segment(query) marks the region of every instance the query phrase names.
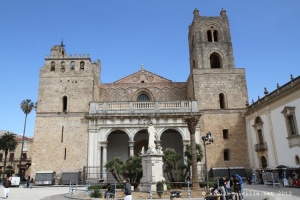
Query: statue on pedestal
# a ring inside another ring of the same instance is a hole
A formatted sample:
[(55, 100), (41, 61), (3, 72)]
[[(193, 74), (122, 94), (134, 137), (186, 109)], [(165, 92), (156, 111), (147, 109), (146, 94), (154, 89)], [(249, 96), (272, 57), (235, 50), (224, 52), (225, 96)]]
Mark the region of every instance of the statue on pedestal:
[(155, 128), (154, 127), (150, 121), (150, 123), (148, 129), (148, 133), (149, 137), (148, 142), (148, 148), (147, 153), (150, 154), (155, 154), (156, 152), (156, 146), (155, 141), (157, 138), (157, 132)]

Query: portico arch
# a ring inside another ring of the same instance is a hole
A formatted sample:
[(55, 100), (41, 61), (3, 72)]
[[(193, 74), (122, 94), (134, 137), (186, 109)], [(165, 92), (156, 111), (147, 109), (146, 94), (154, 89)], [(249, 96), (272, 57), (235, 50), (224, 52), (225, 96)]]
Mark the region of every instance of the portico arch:
[(182, 156), (182, 164), (184, 160), (183, 143), (183, 138), (179, 131), (174, 129), (167, 129), (163, 131), (160, 137), (161, 142), (161, 146), (164, 151), (167, 148), (171, 148), (175, 149), (175, 150), (178, 154)]
[(107, 159), (108, 161), (115, 157), (120, 157), (124, 162), (129, 156), (129, 145), (128, 145), (130, 140), (129, 137), (125, 131), (121, 130), (114, 130), (108, 135), (107, 140)]
[(148, 134), (147, 129), (144, 129), (140, 130), (135, 134), (134, 139), (134, 155), (138, 155), (138, 153), (142, 150), (143, 146), (145, 151), (146, 150), (148, 149), (148, 138), (149, 138)]

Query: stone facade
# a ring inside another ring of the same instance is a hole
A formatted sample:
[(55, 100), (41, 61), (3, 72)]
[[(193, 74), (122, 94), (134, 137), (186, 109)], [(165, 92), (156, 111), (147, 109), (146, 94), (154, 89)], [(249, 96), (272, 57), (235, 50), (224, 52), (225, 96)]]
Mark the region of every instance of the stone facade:
[[(106, 162), (116, 156), (120, 157), (124, 160), (130, 156), (136, 155), (148, 143), (147, 128), (151, 121), (157, 131), (162, 148), (172, 147), (184, 157), (185, 144), (189, 144), (190, 137), (187, 126), (184, 121), (191, 114), (200, 118), (196, 131), (196, 143), (202, 144), (201, 137), (210, 131), (215, 139), (213, 145), (207, 145), (208, 167), (249, 167), (247, 154), (245, 121), (243, 115), (247, 98), (247, 89), (244, 69), (235, 69), (228, 19), (226, 15), (226, 11), (222, 10), (220, 16), (214, 17), (203, 17), (199, 15), (199, 11), (195, 9), (192, 23), (189, 28), (190, 66), (190, 74), (186, 82), (174, 82), (158, 75), (151, 73), (142, 66), (140, 70), (112, 83), (100, 84), (100, 62), (91, 62), (89, 56), (67, 56), (63, 44), (55, 46), (51, 49), (51, 55), (46, 57), (46, 61), (40, 72), (40, 81), (34, 140), (33, 161), (32, 168), (33, 172), (49, 170), (56, 171), (58, 178), (62, 171), (84, 171), (83, 178), (96, 180), (100, 179), (111, 180), (104, 167)], [(202, 161), (199, 167), (199, 174), (203, 176)]]

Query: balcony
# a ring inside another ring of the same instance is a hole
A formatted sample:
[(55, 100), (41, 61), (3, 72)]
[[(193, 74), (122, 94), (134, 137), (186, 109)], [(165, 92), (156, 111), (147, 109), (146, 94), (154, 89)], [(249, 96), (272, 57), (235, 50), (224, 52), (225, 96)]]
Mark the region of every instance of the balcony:
[(263, 151), (269, 149), (267, 148), (267, 144), (268, 143), (265, 142), (261, 143), (255, 144), (254, 148), (255, 146), (255, 151), (258, 152), (259, 151)]
[[(7, 163), (18, 162), (20, 161), (20, 158), (12, 157), (8, 157), (6, 160)], [(23, 163), (24, 162), (31, 162), (31, 158), (25, 158), (27, 159), (23, 158), (22, 158), (21, 162)], [(0, 163), (4, 163), (4, 156), (0, 161)]]
[(124, 114), (131, 113), (129, 114), (138, 113), (142, 113), (146, 114), (155, 113), (185, 113), (198, 112), (198, 110), (197, 101), (173, 101), (169, 102), (91, 102), (90, 105), (89, 115), (96, 114)]

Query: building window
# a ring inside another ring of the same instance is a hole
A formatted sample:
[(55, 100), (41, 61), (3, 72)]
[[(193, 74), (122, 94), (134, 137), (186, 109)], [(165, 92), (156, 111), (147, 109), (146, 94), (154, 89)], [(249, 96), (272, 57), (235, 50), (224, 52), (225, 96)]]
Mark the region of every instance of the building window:
[(225, 109), (226, 107), (225, 95), (222, 93), (219, 94), (219, 99), (220, 107), (221, 109)]
[(295, 161), (297, 165), (300, 165), (300, 160), (298, 155), (295, 156)]
[(221, 68), (221, 61), (220, 57), (218, 53), (215, 52), (211, 54), (210, 57), (210, 64), (211, 68)]
[(63, 98), (63, 112), (67, 112), (67, 98), (65, 95)]
[(66, 160), (66, 147), (64, 150), (64, 160)]
[(61, 72), (65, 72), (65, 62), (63, 60), (61, 63)]
[(83, 71), (84, 69), (85, 64), (84, 61), (81, 61), (80, 64), (80, 70)]
[(14, 159), (14, 153), (10, 153), (9, 156), (9, 161), (13, 161)]
[(70, 70), (75, 70), (75, 62), (73, 61), (71, 61), (70, 68)]
[(228, 139), (228, 129), (223, 129), (223, 139)]
[(26, 161), (27, 157), (27, 153), (22, 153), (21, 161), (22, 159), (22, 161)]
[(207, 36), (208, 42), (212, 42), (212, 37), (211, 30), (208, 30), (207, 32)]
[(213, 33), (214, 42), (218, 42), (218, 31), (216, 30), (214, 30)]
[(217, 29), (216, 31), (214, 26), (212, 26), (208, 29), (210, 30), (207, 30), (207, 41), (210, 42), (218, 42), (218, 31)]
[(51, 63), (51, 71), (55, 71), (55, 62), (53, 60)]
[(63, 138), (64, 130), (64, 126), (62, 126), (61, 138), (61, 142), (63, 142)]
[(259, 144), (263, 144), (264, 142), (262, 131), (260, 128), (258, 131), (257, 129), (258, 139)]
[(3, 154), (1, 152), (0, 154), (0, 162), (2, 162), (3, 158)]
[(300, 137), (298, 129), (297, 121), (296, 117), (295, 112), (296, 107), (294, 107), (286, 106), (281, 113), (284, 115), (287, 132), (287, 137), (290, 149), (291, 148), (296, 146), (300, 147)]
[(263, 169), (267, 167), (268, 165), (267, 166), (267, 161), (265, 157), (263, 155), (261, 158), (261, 165)]
[(193, 69), (196, 69), (196, 63), (194, 59), (193, 60)]
[(150, 99), (148, 95), (144, 93), (140, 94), (137, 98), (137, 101), (148, 102), (150, 101)]
[(224, 151), (224, 161), (229, 161), (230, 157), (229, 159), (229, 151), (230, 150), (226, 149)]

